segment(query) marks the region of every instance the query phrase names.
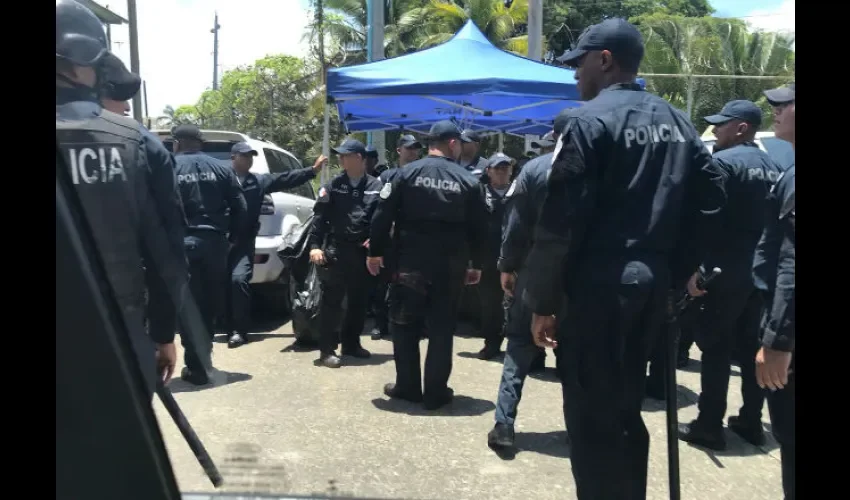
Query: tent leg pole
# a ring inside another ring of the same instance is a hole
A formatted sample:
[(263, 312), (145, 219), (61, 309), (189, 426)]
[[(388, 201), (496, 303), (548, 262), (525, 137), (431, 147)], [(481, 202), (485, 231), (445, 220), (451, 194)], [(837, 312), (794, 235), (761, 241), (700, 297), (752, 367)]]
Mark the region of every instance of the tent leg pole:
[[(326, 157), (330, 157), (330, 139), (329, 135), (330, 117), (330, 106), (326, 103), (324, 107), (324, 122), (323, 129), (322, 150), (322, 154)], [(330, 175), (328, 167), (321, 170), (320, 180), (322, 184), (326, 183)]]
[(498, 138), (499, 139), (498, 150), (501, 154), (504, 150), (504, 134), (500, 131)]

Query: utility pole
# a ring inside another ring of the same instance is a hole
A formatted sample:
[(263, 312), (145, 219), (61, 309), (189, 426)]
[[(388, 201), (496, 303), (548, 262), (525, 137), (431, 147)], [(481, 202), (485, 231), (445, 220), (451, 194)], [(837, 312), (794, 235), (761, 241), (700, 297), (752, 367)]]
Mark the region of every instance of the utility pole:
[(538, 61), (542, 60), (542, 24), (543, 4), (543, 0), (529, 0), (528, 5), (528, 58)]
[(213, 68), (213, 82), (212, 86), (213, 90), (218, 90), (218, 52), (219, 40), (218, 35), (220, 27), (221, 27), (218, 22), (218, 16), (216, 11), (214, 21), (214, 27), (209, 31), (214, 34)]
[[(138, 20), (135, 0), (127, 0), (128, 4), (129, 38), (130, 36), (130, 55), (131, 71), (137, 75), (141, 75), (139, 67), (138, 27)], [(142, 124), (142, 108), (141, 95), (137, 92), (132, 101), (132, 110), (134, 119)]]
[[(384, 18), (385, 0), (367, 0), (367, 58), (369, 62), (380, 60), (384, 59)], [(379, 159), (379, 163), (386, 163), (385, 138), (385, 134), (382, 130), (374, 133), (369, 133), (369, 141), (378, 152)]]
[[(528, 32), (528, 58), (537, 61), (541, 61), (543, 53), (542, 46), (543, 37), (542, 28), (543, 0), (529, 0), (528, 5), (528, 22), (527, 26)], [(531, 144), (536, 136), (525, 134), (525, 151), (531, 150)]]

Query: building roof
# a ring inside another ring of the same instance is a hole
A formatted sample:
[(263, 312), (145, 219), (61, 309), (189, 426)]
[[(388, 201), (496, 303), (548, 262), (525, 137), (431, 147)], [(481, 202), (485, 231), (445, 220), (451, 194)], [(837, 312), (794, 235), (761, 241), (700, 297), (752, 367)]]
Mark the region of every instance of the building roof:
[(128, 24), (129, 21), (108, 9), (90, 0), (76, 0), (89, 9), (105, 24), (115, 25)]

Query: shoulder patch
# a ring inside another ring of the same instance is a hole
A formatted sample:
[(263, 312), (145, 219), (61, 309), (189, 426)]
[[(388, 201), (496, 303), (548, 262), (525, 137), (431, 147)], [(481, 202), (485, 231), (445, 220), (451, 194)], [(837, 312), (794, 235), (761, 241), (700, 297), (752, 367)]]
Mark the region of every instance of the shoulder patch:
[(388, 181), (381, 189), (379, 195), (381, 199), (385, 200), (389, 198), (392, 192), (392, 183)]

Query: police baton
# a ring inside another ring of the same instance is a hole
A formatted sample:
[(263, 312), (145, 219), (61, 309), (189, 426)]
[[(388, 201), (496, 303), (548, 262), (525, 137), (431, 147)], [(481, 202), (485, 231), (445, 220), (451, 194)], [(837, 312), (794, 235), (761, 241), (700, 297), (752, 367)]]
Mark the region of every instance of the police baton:
[[(670, 500), (681, 500), (680, 481), (678, 435), (677, 394), (676, 368), (678, 357), (678, 319), (681, 314), (694, 298), (685, 291), (684, 295), (673, 307), (668, 316), (668, 322), (665, 335), (666, 352), (665, 375), (666, 411), (668, 458), (669, 495)], [(705, 290), (706, 286), (722, 272), (721, 268), (716, 267), (706, 275), (702, 269), (698, 270), (698, 275), (696, 285), (699, 290)]]
[(189, 423), (173, 396), (170, 390), (163, 385), (161, 381), (157, 381), (156, 392), (168, 412), (208, 477), (215, 487), (220, 487), (223, 483), (223, 478), (208, 453), (204, 446)]

